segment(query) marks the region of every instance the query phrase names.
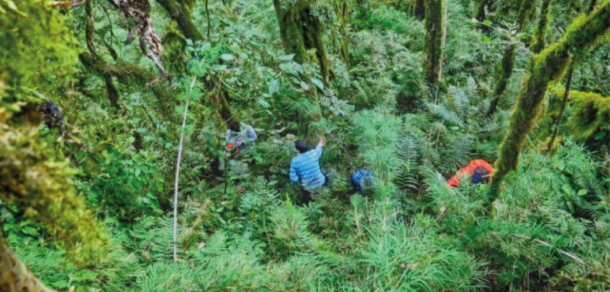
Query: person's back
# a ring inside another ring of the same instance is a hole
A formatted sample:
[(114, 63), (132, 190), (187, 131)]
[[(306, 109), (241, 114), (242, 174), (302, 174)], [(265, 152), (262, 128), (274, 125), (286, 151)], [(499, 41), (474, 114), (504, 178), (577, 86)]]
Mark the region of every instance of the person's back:
[(470, 175), (472, 183), (488, 183), (493, 172), (493, 166), (486, 161), (482, 159), (473, 159), (469, 164), (458, 171), (454, 176), (447, 180), (447, 184), (451, 187), (456, 187), (460, 184), (462, 176)]
[[(290, 178), (292, 182), (296, 183), (300, 182), (304, 190), (313, 190), (325, 184), (327, 179), (320, 169), (319, 160), (322, 154), (323, 141), (322, 140), (314, 150), (308, 150), (305, 141), (300, 140), (296, 143), (299, 154), (292, 159), (290, 170)], [(301, 143), (303, 147), (300, 147), (299, 143)]]
[(359, 168), (352, 174), (350, 178), (351, 184), (355, 191), (362, 191), (364, 186), (366, 185), (370, 185), (372, 180), (372, 173), (364, 168), (362, 167), (360, 168)]
[(228, 123), (228, 127), (226, 136), (227, 144), (231, 151), (234, 147), (239, 151), (243, 151), (249, 143), (253, 143), (257, 139), (257, 135), (252, 126), (242, 122), (240, 123), (232, 121)]

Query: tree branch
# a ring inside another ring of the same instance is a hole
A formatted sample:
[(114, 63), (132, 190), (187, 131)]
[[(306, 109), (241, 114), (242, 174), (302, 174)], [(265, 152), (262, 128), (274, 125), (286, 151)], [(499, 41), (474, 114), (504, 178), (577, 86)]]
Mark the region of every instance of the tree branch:
[(184, 6), (178, 3), (174, 0), (157, 0), (157, 4), (158, 3), (168, 12), (171, 17), (178, 25), (185, 37), (194, 41), (206, 39), (202, 32), (200, 31), (192, 20), (190, 13)]

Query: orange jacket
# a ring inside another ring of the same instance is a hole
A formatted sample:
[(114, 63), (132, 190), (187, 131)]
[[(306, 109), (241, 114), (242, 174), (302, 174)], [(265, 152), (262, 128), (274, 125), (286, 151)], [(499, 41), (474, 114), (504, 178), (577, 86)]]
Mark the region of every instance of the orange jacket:
[(480, 167), (484, 168), (488, 173), (490, 177), (493, 172), (493, 167), (489, 163), (482, 159), (473, 159), (469, 164), (458, 171), (454, 176), (447, 180), (447, 184), (451, 187), (457, 187), (460, 183), (461, 177), (468, 175), (472, 175), (477, 168)]

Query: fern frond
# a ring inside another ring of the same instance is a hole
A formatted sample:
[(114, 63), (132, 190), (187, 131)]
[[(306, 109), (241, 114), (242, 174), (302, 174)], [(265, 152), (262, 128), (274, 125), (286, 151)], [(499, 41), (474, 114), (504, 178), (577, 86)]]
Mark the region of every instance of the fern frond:
[(418, 175), (417, 161), (418, 157), (416, 141), (413, 137), (407, 136), (401, 140), (397, 147), (397, 155), (400, 162), (397, 166), (395, 182), (400, 189), (405, 190), (410, 190), (418, 189), (419, 184), (417, 179)]
[(426, 103), (427, 106), (430, 111), (444, 120), (454, 125), (456, 125), (460, 127), (464, 127), (464, 123), (463, 121), (456, 112), (452, 111), (449, 109), (444, 105), (440, 104), (438, 105), (430, 103)]
[(439, 169), (444, 173), (448, 174), (456, 171), (468, 163), (470, 159), (470, 154), (474, 147), (475, 138), (471, 135), (467, 134), (458, 137), (451, 142), (445, 150), (441, 151), (442, 163)]

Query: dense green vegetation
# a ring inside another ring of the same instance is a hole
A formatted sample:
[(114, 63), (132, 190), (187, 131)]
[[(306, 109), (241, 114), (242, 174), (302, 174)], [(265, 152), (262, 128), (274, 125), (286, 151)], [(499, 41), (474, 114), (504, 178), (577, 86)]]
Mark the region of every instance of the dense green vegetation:
[[(5, 291), (320, 291), (610, 291), (610, 0), (411, 0), (397, 1), (375, 0), (76, 0), (70, 1), (0, 0), (0, 227), (0, 290)], [(329, 174), (330, 184), (313, 191), (314, 202), (300, 205), (300, 187), (289, 182), (288, 173), (296, 139), (308, 139), (313, 146), (320, 138), (327, 140), (320, 166)], [(463, 183), (457, 188), (447, 187), (446, 180), (475, 157), (492, 162), (495, 169), (490, 185)], [(254, 127), (259, 139), (237, 157), (224, 153), (227, 122), (242, 121)], [(374, 175), (372, 186), (354, 193), (348, 176), (360, 166), (369, 169)], [(217, 155), (226, 167), (223, 176), (214, 175), (209, 165)], [(50, 100), (62, 111), (53, 112)]]

